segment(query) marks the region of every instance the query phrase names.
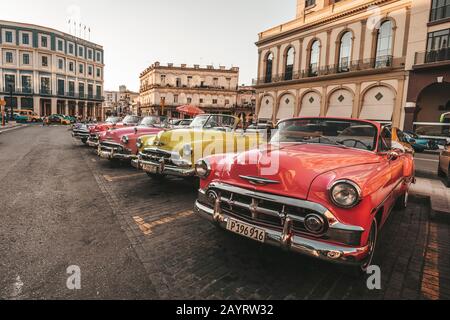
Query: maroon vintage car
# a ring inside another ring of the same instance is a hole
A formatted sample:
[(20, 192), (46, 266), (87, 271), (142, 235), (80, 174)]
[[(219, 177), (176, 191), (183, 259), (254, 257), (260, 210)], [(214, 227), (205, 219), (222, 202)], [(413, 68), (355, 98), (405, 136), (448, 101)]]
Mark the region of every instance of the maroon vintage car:
[(140, 137), (150, 135), (157, 134), (162, 131), (167, 127), (167, 120), (165, 117), (155, 116), (149, 116), (144, 118), (134, 127), (129, 127), (113, 130), (108, 130), (100, 133), (99, 136), (98, 155), (102, 158), (110, 160), (131, 160), (137, 157), (138, 151), (137, 141)]
[(124, 118), (114, 117), (108, 118), (106, 122), (97, 125), (90, 128), (90, 133), (89, 138), (87, 142), (87, 145), (94, 148), (97, 148), (99, 143), (98, 139), (100, 133), (110, 130), (120, 129), (120, 128), (136, 126), (140, 121), (142, 117), (130, 115)]
[(196, 166), (197, 175), (201, 178), (201, 186), (195, 208), (197, 213), (226, 230), (257, 241), (332, 262), (342, 263), (348, 271), (360, 273), (366, 270), (371, 264), (376, 245), (378, 232), (387, 220), (394, 207), (404, 208), (407, 204), (409, 187), (414, 181), (414, 162), (411, 154), (393, 147), (389, 130), (378, 123), (351, 119), (317, 118), (300, 118), (281, 121), (271, 141), (265, 148), (237, 154), (211, 156), (199, 161)]

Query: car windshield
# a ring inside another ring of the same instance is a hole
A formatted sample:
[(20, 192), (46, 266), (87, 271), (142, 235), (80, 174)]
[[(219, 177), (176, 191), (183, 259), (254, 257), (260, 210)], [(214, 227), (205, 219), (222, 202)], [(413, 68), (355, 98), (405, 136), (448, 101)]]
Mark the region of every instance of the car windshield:
[(123, 123), (128, 124), (135, 124), (139, 123), (140, 119), (140, 117), (136, 116), (126, 116), (123, 121)]
[(149, 127), (156, 126), (161, 126), (165, 124), (167, 118), (163, 117), (154, 116), (150, 116), (148, 117), (143, 118), (139, 124), (139, 126)]
[(115, 124), (113, 123), (118, 123), (120, 120), (120, 118), (118, 117), (108, 117), (105, 122), (108, 123)]
[(195, 128), (216, 129), (224, 128), (226, 129), (230, 129), (234, 128), (236, 120), (233, 116), (219, 115), (202, 115), (195, 118), (190, 125), (191, 128)]
[(332, 145), (340, 146), (365, 150), (374, 151), (376, 147), (377, 137), (378, 132), (377, 127), (369, 123), (355, 120), (325, 119), (294, 119), (282, 122), (279, 125), (276, 132), (270, 141), (273, 143), (310, 143)]

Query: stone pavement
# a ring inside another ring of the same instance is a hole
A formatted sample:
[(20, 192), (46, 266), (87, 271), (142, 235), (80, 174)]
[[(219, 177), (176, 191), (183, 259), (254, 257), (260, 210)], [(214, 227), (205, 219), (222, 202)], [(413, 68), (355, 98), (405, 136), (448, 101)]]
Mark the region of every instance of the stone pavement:
[(431, 202), (431, 207), (434, 213), (445, 214), (450, 214), (450, 189), (445, 186), (442, 181), (435, 179), (421, 178), (417, 178), (417, 183), (412, 187), (411, 193), (420, 196), (429, 197)]
[(196, 193), (190, 184), (181, 180), (169, 178), (162, 182), (153, 181), (144, 174), (126, 166), (113, 166), (107, 161), (99, 160), (94, 151), (79, 145), (85, 164), (89, 167), (112, 210), (114, 216), (119, 222), (147, 272), (148, 278), (156, 289), (158, 298), (175, 299), (279, 299), (293, 300), (310, 299), (423, 299), (427, 300), (450, 299), (450, 224), (430, 219), (430, 202), (428, 197), (413, 196), (407, 210), (395, 210), (381, 233), (374, 262), (382, 271), (382, 290), (368, 290), (366, 283), (367, 277), (357, 278), (348, 277), (335, 266), (236, 237), (220, 230), (193, 214), (192, 209)]

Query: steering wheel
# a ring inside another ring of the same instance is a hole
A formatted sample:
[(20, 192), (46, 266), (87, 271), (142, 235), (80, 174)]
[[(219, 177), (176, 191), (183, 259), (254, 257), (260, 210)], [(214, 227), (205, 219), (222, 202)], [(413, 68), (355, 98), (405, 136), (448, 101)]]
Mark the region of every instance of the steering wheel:
[(366, 148), (368, 150), (372, 149), (370, 148), (371, 147), (361, 141), (356, 139), (345, 139), (338, 142), (339, 143), (345, 145), (345, 142), (354, 142), (353, 148), (357, 148), (357, 145), (360, 144)]

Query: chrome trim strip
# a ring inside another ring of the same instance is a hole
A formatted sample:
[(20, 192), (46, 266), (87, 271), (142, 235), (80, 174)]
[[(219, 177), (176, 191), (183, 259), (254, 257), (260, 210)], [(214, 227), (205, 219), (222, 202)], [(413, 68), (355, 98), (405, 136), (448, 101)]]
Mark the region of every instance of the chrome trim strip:
[(258, 185), (276, 184), (280, 184), (280, 181), (277, 181), (263, 178), (257, 177), (248, 176), (240, 175), (239, 177), (242, 179), (246, 180), (253, 184)]

